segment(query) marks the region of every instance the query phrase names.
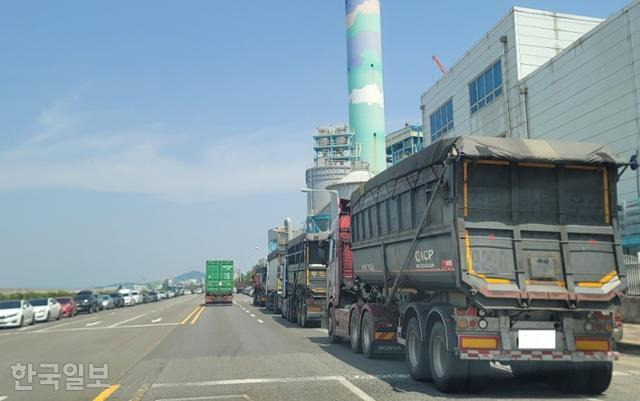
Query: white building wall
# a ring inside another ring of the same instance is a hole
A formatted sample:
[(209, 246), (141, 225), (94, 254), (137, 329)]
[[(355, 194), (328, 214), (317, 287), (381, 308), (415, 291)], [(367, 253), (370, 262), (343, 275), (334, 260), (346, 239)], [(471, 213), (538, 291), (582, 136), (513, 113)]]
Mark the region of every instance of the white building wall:
[[(421, 96), (421, 104), (425, 144), (431, 143), (430, 115), (447, 101), (453, 99), (454, 128), (445, 135), (449, 136), (458, 135), (524, 136), (524, 109), (518, 81), (546, 62), (602, 21), (601, 19), (564, 14), (560, 14), (521, 8), (513, 8), (486, 34), (443, 76)], [(468, 84), (498, 59), (502, 59), (503, 87), (504, 93), (489, 104), (471, 115)], [(505, 50), (500, 40), (503, 35), (507, 37), (507, 45)], [(507, 101), (510, 106), (507, 114)]]
[[(640, 82), (640, 1), (635, 1), (614, 15), (525, 78), (520, 84), (528, 90), (526, 102), (528, 133), (530, 138), (582, 141), (608, 144), (624, 158), (628, 159), (638, 148), (639, 138), (639, 111), (638, 102)], [(618, 186), (619, 200), (637, 200), (636, 172), (627, 171), (621, 178)], [(524, 95), (521, 100), (524, 109)]]

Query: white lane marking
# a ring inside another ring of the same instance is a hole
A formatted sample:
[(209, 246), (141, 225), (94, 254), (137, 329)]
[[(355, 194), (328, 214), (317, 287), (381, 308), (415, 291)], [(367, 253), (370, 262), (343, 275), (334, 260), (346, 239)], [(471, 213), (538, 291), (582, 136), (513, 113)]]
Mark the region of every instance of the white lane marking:
[(151, 388), (172, 388), (196, 386), (204, 387), (209, 386), (241, 385), (248, 384), (294, 383), (320, 381), (363, 380), (388, 379), (403, 379), (412, 380), (408, 374), (383, 374), (379, 375), (363, 375), (341, 376), (323, 376), (301, 377), (267, 378), (259, 378), (237, 379), (213, 381), (183, 382), (174, 382), (154, 383)]
[(116, 327), (121, 325), (122, 324), (135, 320), (146, 315), (146, 313), (143, 313), (143, 314), (130, 318), (120, 322), (114, 324), (108, 327), (111, 328)]
[(255, 318), (256, 317), (255, 314), (250, 314), (251, 317)]
[(154, 310), (151, 311), (151, 313), (155, 313), (158, 311), (154, 309)]
[(328, 333), (328, 330), (324, 328), (316, 328), (316, 330), (326, 334)]
[(141, 328), (153, 327), (166, 326), (176, 326), (181, 324), (179, 323), (157, 323), (153, 324), (149, 322), (148, 324), (126, 325), (114, 327), (105, 326), (101, 327), (84, 327), (66, 328), (54, 330), (49, 330), (45, 333), (61, 332), (84, 331), (91, 331), (113, 329), (118, 329)]
[(251, 312), (249, 310), (245, 310), (246, 312), (250, 314)]
[(342, 378), (337, 381), (349, 390), (355, 395), (359, 398), (364, 401), (374, 401), (376, 400), (358, 387), (345, 378)]
[(207, 400), (228, 399), (232, 399), (243, 398), (249, 401), (254, 401), (245, 394), (240, 394), (238, 395), (230, 395), (212, 396), (196, 397), (182, 398), (160, 399), (155, 400), (158, 401), (190, 401)]
[(198, 386), (213, 386), (234, 385), (253, 384), (286, 383), (294, 383), (316, 381), (331, 381), (340, 380), (343, 376), (317, 376), (315, 377), (300, 377), (278, 378), (258, 378), (238, 379), (211, 381), (188, 382), (178, 383), (154, 383), (151, 388), (172, 388)]
[(86, 325), (87, 327), (91, 327), (99, 324), (103, 322), (101, 321), (97, 321), (95, 322), (87, 323)]
[(613, 376), (629, 376), (629, 373), (625, 372), (615, 371), (612, 372)]
[(628, 373), (634, 375), (640, 376), (640, 370), (627, 370), (629, 371), (625, 371)]
[(161, 321), (162, 321), (162, 317), (155, 319), (150, 322), (154, 323), (157, 323)]
[(260, 323), (264, 323), (265, 322), (260, 319), (258, 319), (256, 320)]
[(8, 397), (9, 396), (0, 396), (0, 401), (6, 400)]

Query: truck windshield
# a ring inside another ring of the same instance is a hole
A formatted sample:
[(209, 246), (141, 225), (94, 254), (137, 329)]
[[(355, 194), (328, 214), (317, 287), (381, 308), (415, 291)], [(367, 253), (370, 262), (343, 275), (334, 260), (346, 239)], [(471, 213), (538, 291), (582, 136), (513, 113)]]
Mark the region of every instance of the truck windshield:
[(317, 264), (326, 265), (328, 257), (328, 241), (313, 241), (308, 244), (308, 260), (309, 264)]

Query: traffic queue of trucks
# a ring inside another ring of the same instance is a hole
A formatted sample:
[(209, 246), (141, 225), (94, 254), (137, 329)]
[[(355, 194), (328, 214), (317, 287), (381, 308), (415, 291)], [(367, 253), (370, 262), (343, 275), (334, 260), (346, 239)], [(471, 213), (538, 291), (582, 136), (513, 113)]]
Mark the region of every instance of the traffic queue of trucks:
[(487, 383), (491, 361), (509, 365), (515, 377), (547, 379), (563, 391), (598, 395), (609, 387), (616, 353), (612, 349), (614, 314), (627, 285), (618, 229), (616, 185), (619, 167), (627, 164), (604, 145), (479, 137), (460, 137), (441, 140), (372, 178), (348, 198), (339, 200), (339, 212), (328, 231), (303, 230), (288, 236), (283, 265), (279, 266), (282, 292), (276, 299), (283, 317), (302, 326), (325, 318), (331, 342), (347, 341), (354, 352), (361, 352), (369, 359), (388, 352), (404, 352), (409, 374), (416, 380), (432, 381), (441, 392), (474, 391)]

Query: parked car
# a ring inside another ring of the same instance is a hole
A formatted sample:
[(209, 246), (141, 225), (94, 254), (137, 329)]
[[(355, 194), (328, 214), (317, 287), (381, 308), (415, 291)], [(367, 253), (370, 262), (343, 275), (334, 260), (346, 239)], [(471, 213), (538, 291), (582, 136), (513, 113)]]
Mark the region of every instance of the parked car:
[(163, 290), (157, 292), (158, 296), (158, 299), (161, 300), (166, 298), (166, 294)]
[(197, 294), (202, 294), (203, 292), (202, 288), (198, 288), (196, 291)]
[(168, 298), (172, 298), (175, 297), (175, 292), (172, 290), (168, 290), (167, 292), (167, 296)]
[(25, 300), (9, 300), (5, 301), (0, 301), (0, 327), (22, 327), (25, 323), (31, 324), (35, 324), (35, 317), (33, 307)]
[(114, 306), (115, 308), (119, 308), (124, 306), (124, 300), (121, 294), (119, 293), (113, 293), (109, 294), (113, 300)]
[(83, 312), (92, 313), (99, 312), (100, 308), (97, 297), (92, 293), (88, 294), (84, 292), (83, 294), (79, 294), (74, 297), (74, 299), (77, 304), (78, 312)]
[(148, 292), (144, 291), (142, 293), (142, 301), (143, 303), (147, 303), (150, 302)]
[(99, 302), (102, 310), (111, 309), (115, 308), (113, 300), (110, 295), (100, 295), (99, 298)]
[(52, 320), (60, 320), (60, 315), (61, 305), (53, 298), (37, 298), (27, 301), (32, 305), (34, 313), (34, 317), (36, 322), (44, 322)]
[(131, 292), (129, 289), (120, 289), (118, 292), (120, 293), (123, 299), (123, 302), (125, 306), (131, 306), (135, 305), (135, 299), (132, 297)]
[(135, 305), (136, 304), (142, 304), (143, 302), (143, 298), (141, 292), (136, 290), (132, 290), (134, 291), (131, 291), (131, 296), (133, 297)]
[(187, 289), (184, 290), (184, 295), (190, 295), (192, 294), (191, 290)]
[(148, 298), (148, 302), (158, 302), (159, 298), (158, 297), (158, 293), (154, 291), (152, 291), (147, 294)]
[(60, 313), (62, 317), (71, 317), (77, 315), (78, 311), (77, 309), (77, 305), (73, 298), (67, 297), (62, 297), (56, 299), (61, 305)]

